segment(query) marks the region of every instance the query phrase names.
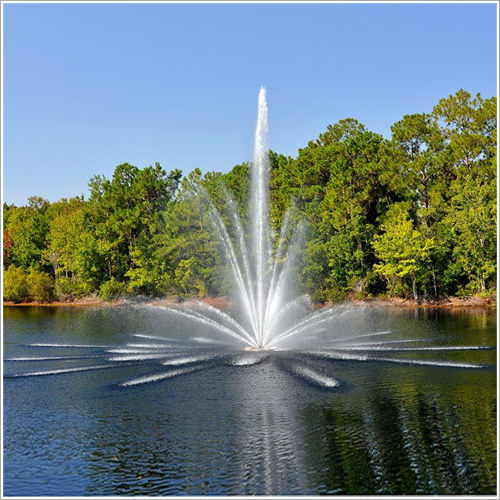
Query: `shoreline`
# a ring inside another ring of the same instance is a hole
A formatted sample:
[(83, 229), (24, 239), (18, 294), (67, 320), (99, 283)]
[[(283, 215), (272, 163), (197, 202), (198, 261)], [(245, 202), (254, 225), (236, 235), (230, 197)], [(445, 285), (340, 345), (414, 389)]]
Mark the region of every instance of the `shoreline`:
[(496, 309), (497, 305), (496, 296), (484, 298), (480, 297), (472, 297), (462, 298), (454, 297), (447, 297), (435, 300), (428, 300), (418, 301), (414, 299), (394, 298), (388, 298), (353, 300), (349, 302), (354, 305), (358, 305), (380, 307), (391, 307), (411, 309), (473, 309)]
[(93, 298), (91, 299), (83, 299), (72, 301), (64, 301), (42, 302), (25, 302), (15, 303), (11, 301), (3, 301), (3, 306), (14, 307), (113, 307), (124, 301), (120, 299), (119, 300), (107, 301), (103, 299), (97, 299)]
[[(497, 307), (496, 296), (486, 298), (476, 297), (463, 298), (457, 297), (448, 297), (436, 300), (432, 300), (416, 301), (415, 299), (393, 298), (355, 299), (348, 301), (352, 306), (366, 307), (384, 307), (408, 309), (478, 309), (495, 310)], [(65, 302), (61, 301), (47, 302), (28, 302), (16, 303), (9, 301), (3, 301), (3, 307), (114, 307), (126, 303), (126, 299), (121, 298), (112, 300), (106, 300), (93, 297), (78, 300)], [(194, 300), (200, 301), (220, 309), (228, 309), (231, 305), (231, 301), (226, 297), (208, 297), (200, 299), (188, 299), (181, 301), (174, 297), (167, 297), (160, 299), (156, 299), (156, 304), (166, 306)], [(319, 307), (326, 305), (335, 305), (330, 302), (323, 304), (315, 304)]]

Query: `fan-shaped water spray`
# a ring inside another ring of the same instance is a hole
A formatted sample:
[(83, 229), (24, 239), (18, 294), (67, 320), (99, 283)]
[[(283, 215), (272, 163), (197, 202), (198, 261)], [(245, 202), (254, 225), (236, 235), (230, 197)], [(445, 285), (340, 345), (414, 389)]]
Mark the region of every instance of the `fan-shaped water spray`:
[[(152, 333), (131, 333), (132, 341), (124, 345), (44, 343), (33, 343), (24, 346), (54, 352), (56, 356), (7, 358), (11, 363), (28, 361), (67, 362), (100, 359), (102, 363), (87, 366), (63, 368), (7, 375), (7, 378), (54, 375), (132, 366), (156, 366), (159, 371), (122, 382), (121, 387), (139, 386), (223, 365), (245, 367), (270, 362), (309, 384), (336, 391), (342, 384), (340, 379), (318, 370), (318, 366), (334, 362), (392, 363), (413, 366), (438, 366), (456, 369), (489, 369), (488, 365), (458, 361), (417, 360), (382, 356), (390, 354), (395, 357), (398, 353), (479, 351), (493, 348), (492, 346), (424, 345), (420, 343), (445, 339), (415, 338), (385, 338), (395, 333), (393, 329), (377, 328), (359, 321), (361, 312), (347, 305), (315, 310), (308, 295), (293, 294), (292, 280), (295, 262), (303, 243), (304, 227), (298, 223), (294, 231), (290, 231), (292, 217), (286, 212), (280, 231), (272, 232), (269, 220), (269, 187), (270, 165), (268, 155), (268, 112), (265, 89), (261, 88), (259, 94), (254, 156), (250, 174), (249, 217), (247, 235), (236, 203), (225, 189), (220, 188), (226, 206), (223, 213), (219, 212), (207, 192), (200, 187), (195, 190), (208, 209), (208, 215), (226, 257), (237, 297), (239, 316), (196, 300), (165, 306), (154, 302), (130, 304), (135, 312), (147, 315), (148, 321), (156, 314), (159, 328)], [(180, 337), (168, 331), (165, 321), (178, 320), (183, 328)], [(65, 355), (60, 350), (71, 353)]]
[[(280, 324), (287, 324), (283, 319), (293, 318), (295, 314), (288, 314), (288, 318), (283, 318), (283, 311), (290, 313), (303, 309), (304, 297), (286, 297), (291, 288), (288, 278), (302, 241), (303, 226), (299, 224), (289, 240), (285, 242), (289, 224), (289, 215), (285, 214), (278, 241), (274, 241), (269, 219), (269, 186), (270, 164), (268, 154), (268, 114), (266, 91), (262, 86), (259, 93), (257, 122), (255, 135), (254, 156), (250, 174), (249, 217), (250, 236), (246, 237), (236, 203), (225, 189), (221, 189), (225, 202), (230, 226), (224, 222), (225, 218), (217, 209), (207, 193), (199, 188), (203, 198), (209, 209), (209, 218), (222, 245), (234, 283), (244, 318), (239, 321), (225, 313), (209, 306), (198, 303), (195, 309), (184, 306), (182, 314), (196, 322), (209, 324), (224, 333), (238, 339), (248, 346), (257, 349), (270, 349), (285, 333), (279, 329)], [(291, 337), (295, 332), (289, 323), (286, 327), (286, 335)], [(317, 317), (313, 314), (308, 319), (308, 323), (314, 323)], [(276, 251), (272, 257), (275, 246)]]

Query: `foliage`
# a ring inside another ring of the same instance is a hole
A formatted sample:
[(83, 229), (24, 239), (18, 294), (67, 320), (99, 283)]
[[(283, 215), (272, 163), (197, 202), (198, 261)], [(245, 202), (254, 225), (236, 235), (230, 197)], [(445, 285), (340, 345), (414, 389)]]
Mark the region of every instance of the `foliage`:
[(387, 278), (391, 293), (398, 282), (402, 285), (401, 289), (404, 293), (404, 284), (408, 279), (411, 284), (411, 288), (414, 298), (418, 299), (417, 281), (426, 272), (434, 244), (433, 238), (428, 238), (421, 232), (413, 227), (413, 223), (409, 216), (408, 211), (402, 205), (396, 204), (391, 209), (385, 222), (381, 226), (382, 233), (374, 237), (373, 245), (377, 258), (381, 261), (374, 266), (375, 271)]
[(11, 301), (18, 303), (19, 302), (28, 301), (30, 297), (26, 273), (21, 267), (17, 267), (12, 264), (3, 272), (3, 294), (4, 300)]
[[(496, 98), (483, 98), (460, 89), (456, 94), (440, 100), (431, 112), (405, 115), (391, 127), (391, 138), (384, 138), (351, 117), (338, 121), (300, 150), (295, 158), (270, 151), (270, 220), (274, 231), (280, 227), (290, 206), (291, 225), (304, 218), (310, 223), (299, 283), (317, 301), (384, 295), (421, 297), (426, 296), (488, 294), (496, 290)], [(180, 170), (165, 171), (158, 163), (142, 169), (126, 163), (117, 166), (110, 179), (98, 175), (89, 180), (90, 196), (86, 201), (82, 196), (51, 203), (39, 197), (30, 197), (26, 206), (4, 205), (3, 255), (4, 259), (4, 298), (8, 300), (70, 300), (94, 293), (108, 299), (127, 294), (201, 296), (228, 294), (231, 286), (224, 272), (224, 254), (215, 236), (204, 200), (208, 195), (227, 221), (230, 216), (225, 207), (230, 192), (242, 214), (242, 226), (248, 226), (249, 163), (237, 164), (228, 173), (193, 171), (182, 180)]]
[(59, 301), (70, 301), (90, 295), (94, 291), (90, 283), (81, 280), (79, 276), (65, 277), (67, 276), (60, 276), (55, 279), (55, 294)]
[(115, 279), (116, 278), (111, 278), (111, 279), (102, 284), (100, 288), (100, 293), (101, 298), (108, 300), (116, 298), (123, 296), (126, 292), (126, 287), (127, 289), (126, 283), (120, 282)]
[(4, 245), (4, 249), (8, 248), (5, 265), (13, 264), (27, 270), (31, 267), (41, 268), (45, 268), (45, 263), (42, 257), (42, 253), (45, 246), (49, 227), (49, 219), (47, 213), (50, 205), (48, 201), (38, 197), (30, 197), (28, 201), (28, 205), (23, 207), (4, 206), (4, 224), (8, 237), (5, 241)]
[(30, 299), (37, 302), (51, 302), (54, 298), (54, 283), (49, 274), (32, 268), (26, 278), (29, 291)]
[(51, 277), (47, 273), (31, 268), (28, 274), (22, 267), (17, 267), (12, 264), (4, 272), (3, 289), (4, 299), (15, 302), (33, 301), (42, 302), (50, 302), (55, 298), (54, 293), (54, 283)]

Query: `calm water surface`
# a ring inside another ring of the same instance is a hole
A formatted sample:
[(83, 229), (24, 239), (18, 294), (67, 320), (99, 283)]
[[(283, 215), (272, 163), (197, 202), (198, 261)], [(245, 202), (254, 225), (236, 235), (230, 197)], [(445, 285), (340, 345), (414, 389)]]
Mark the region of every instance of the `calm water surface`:
[[(311, 384), (290, 372), (273, 356), (253, 366), (232, 366), (215, 362), (210, 368), (151, 383), (121, 388), (120, 382), (157, 371), (153, 363), (90, 371), (12, 378), (8, 375), (103, 364), (95, 348), (72, 349), (26, 346), (35, 343), (126, 345), (132, 333), (178, 332), (173, 323), (126, 308), (102, 309), (5, 307), (4, 312), (4, 358), (97, 356), (81, 359), (4, 362), (4, 495), (208, 495), (365, 494), (494, 494), (496, 490), (496, 369), (464, 369), (449, 367), (403, 365), (380, 362), (324, 361), (319, 369), (346, 382), (336, 392)], [(371, 318), (378, 328), (391, 328), (401, 338), (429, 339), (429, 345), (496, 345), (496, 315), (487, 312), (399, 311), (380, 309)], [(399, 358), (458, 361), (496, 365), (496, 349), (490, 350), (398, 353)], [(199, 330), (188, 331), (189, 335), (201, 335)]]

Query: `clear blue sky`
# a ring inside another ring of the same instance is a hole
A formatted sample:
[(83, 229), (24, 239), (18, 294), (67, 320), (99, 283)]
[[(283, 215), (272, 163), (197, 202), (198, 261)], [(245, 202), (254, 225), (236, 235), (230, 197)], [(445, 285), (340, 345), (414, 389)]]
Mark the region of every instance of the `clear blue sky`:
[(234, 164), (251, 159), (258, 90), (262, 84), (268, 88), (271, 149), (295, 157), (297, 150), (324, 131), (327, 125), (346, 117), (355, 117), (372, 130), (389, 137), (391, 125), (405, 114), (430, 111), (439, 99), (462, 89), (488, 97), (496, 95), (496, 6), (492, 4), (368, 4), (278, 5), (234, 4), (230, 5), (166, 4), (4, 4), (4, 193), (6, 202), (20, 204), (35, 193), (52, 201), (87, 192), (87, 181), (93, 174), (111, 175), (115, 166), (126, 161), (142, 168), (158, 160), (166, 170), (180, 168), (186, 173), (194, 169), (228, 171)]

